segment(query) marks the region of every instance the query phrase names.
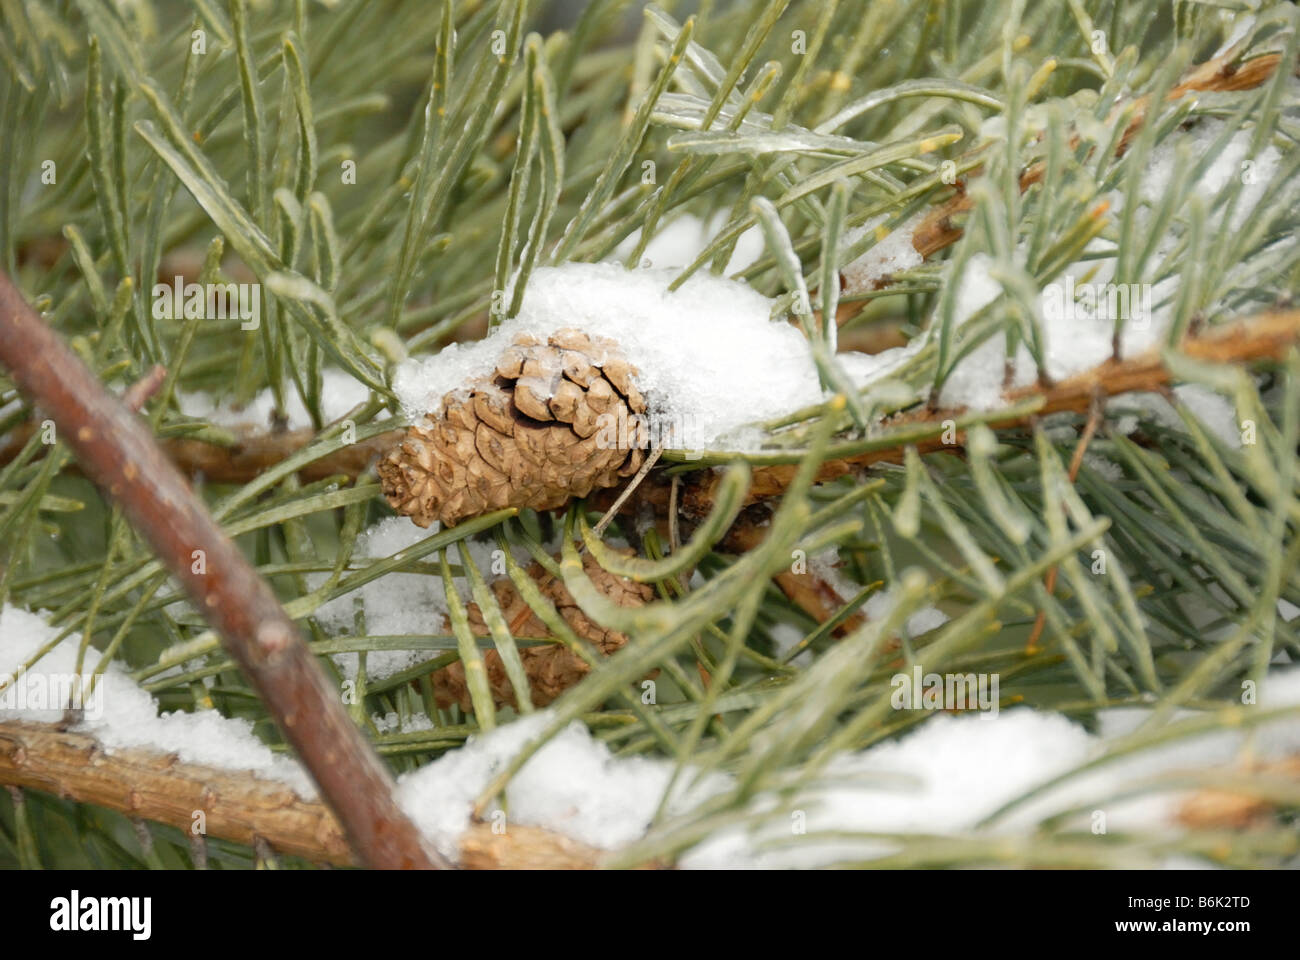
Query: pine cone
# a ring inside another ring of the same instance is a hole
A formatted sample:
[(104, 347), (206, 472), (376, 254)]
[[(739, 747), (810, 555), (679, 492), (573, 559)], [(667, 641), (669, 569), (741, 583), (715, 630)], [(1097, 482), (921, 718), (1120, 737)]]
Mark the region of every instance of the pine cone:
[[(518, 648), (530, 684), (534, 706), (545, 707), (589, 672), (588, 664), (560, 643)], [(624, 646), (628, 639), (625, 634), (605, 628), (586, 617), (562, 582), (535, 563), (527, 571), (576, 635), (590, 642), (600, 653), (607, 656)], [(535, 638), (552, 636), (507, 577), (493, 581), (490, 586), (513, 636)], [(584, 570), (599, 590), (622, 607), (639, 607), (653, 599), (651, 587), (614, 575), (600, 567), (589, 554), (583, 554)], [(440, 708), (457, 702), (466, 713), (473, 710), (462, 663), (456, 662), (432, 674), (435, 699)], [(493, 699), (497, 706), (516, 704), (515, 695), (499, 654), (494, 650), (483, 654)], [(477, 637), (490, 635), (478, 604), (470, 603), (467, 610), (471, 630)], [(444, 631), (450, 631), (450, 622), (444, 622)]]
[(645, 458), (644, 401), (633, 380), (639, 372), (628, 364), (613, 341), (566, 328), (552, 335), (545, 344), (522, 334), (502, 354), (492, 379), (477, 381), (442, 398), (441, 409), (410, 428), (402, 443), (377, 464), (384, 494), (395, 509), (425, 528), (437, 519), (446, 527), (493, 510), (514, 506), (543, 510), (556, 508), (597, 488), (611, 487), (637, 472)]

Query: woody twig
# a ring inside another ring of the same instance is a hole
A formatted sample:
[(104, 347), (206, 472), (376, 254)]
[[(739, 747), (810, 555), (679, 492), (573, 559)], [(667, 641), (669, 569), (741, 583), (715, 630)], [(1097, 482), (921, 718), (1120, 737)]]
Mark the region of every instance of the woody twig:
[[(1161, 391), (1174, 381), (1160, 351), (1154, 350), (1125, 360), (1109, 360), (1094, 368), (1043, 388), (1037, 384), (1005, 393), (1009, 406), (1038, 398), (1031, 413), (991, 419), (986, 425), (995, 430), (1027, 427), (1033, 418), (1061, 412), (1086, 413), (1097, 394), (1112, 397), (1125, 393)], [(1186, 338), (1179, 348), (1183, 355), (1209, 363), (1234, 364), (1281, 360), (1300, 337), (1300, 310), (1270, 312), (1205, 330), (1199, 336)], [(923, 407), (896, 415), (880, 424), (884, 432), (907, 427), (910, 435), (918, 432), (916, 428), (926, 428), (921, 438), (876, 447), (861, 453), (826, 460), (818, 472), (817, 482), (828, 482), (880, 463), (901, 463), (906, 446), (915, 446), (921, 454), (961, 449), (965, 442), (965, 432), (959, 429), (945, 437), (944, 421), (960, 422), (967, 410)], [(706, 515), (713, 502), (720, 475), (707, 470), (686, 475), (681, 502), (683, 513), (692, 519)], [(747, 504), (781, 496), (793, 477), (798, 463), (755, 467)], [(652, 484), (643, 484), (630, 510), (643, 501), (655, 505), (667, 500), (669, 482), (661, 477)]]
[[(337, 819), (326, 805), (299, 797), (289, 786), (245, 773), (180, 762), (173, 756), (138, 749), (105, 751), (94, 737), (45, 724), (0, 722), (0, 785), (51, 793), (70, 800), (120, 812), (133, 818), (165, 824), (195, 837), (196, 813), (203, 813), (199, 836), (216, 837), (252, 846), (259, 838), (275, 851), (330, 865), (352, 865), (356, 862)], [(504, 834), (494, 833), (491, 824), (475, 824), (462, 836), (460, 866), (469, 869), (549, 869), (597, 867), (604, 852), (542, 829), (513, 825)]]
[[(219, 484), (243, 484), (310, 445), (318, 435), (310, 428), (263, 432), (249, 426), (235, 429), (236, 442), (231, 447), (193, 438), (167, 438), (156, 441), (170, 460), (186, 475)], [(303, 466), (297, 475), (305, 483), (339, 476), (354, 480), (380, 456), (401, 439), (402, 431), (389, 431), (326, 455)], [(9, 462), (22, 450), (38, 427), (26, 421), (12, 430), (0, 444), (0, 466)]]

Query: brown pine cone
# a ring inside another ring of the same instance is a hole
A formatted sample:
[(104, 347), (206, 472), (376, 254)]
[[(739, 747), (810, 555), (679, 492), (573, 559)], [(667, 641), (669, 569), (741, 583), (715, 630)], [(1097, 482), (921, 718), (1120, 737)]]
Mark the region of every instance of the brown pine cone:
[[(518, 648), (529, 681), (534, 705), (543, 708), (584, 677), (591, 667), (561, 643)], [(539, 564), (531, 564), (527, 571), (576, 635), (589, 641), (605, 657), (625, 646), (627, 635), (600, 626), (585, 615), (561, 581), (547, 572)], [(552, 636), (507, 577), (492, 581), (490, 585), (513, 637), (539, 638)], [(654, 597), (651, 587), (611, 574), (596, 563), (590, 554), (583, 554), (584, 570), (600, 591), (622, 607), (643, 606)], [(436, 702), (441, 708), (457, 702), (466, 713), (473, 710), (462, 663), (458, 661), (432, 674)], [(515, 705), (515, 694), (499, 654), (494, 649), (483, 656), (495, 705)], [(471, 602), (467, 608), (470, 626), (475, 636), (490, 636), (479, 606)], [(450, 631), (450, 622), (444, 622), (444, 630)]]
[(423, 528), (438, 520), (446, 527), (489, 511), (514, 506), (541, 510), (557, 508), (598, 488), (610, 487), (637, 472), (645, 458), (644, 400), (633, 381), (639, 371), (629, 365), (613, 341), (566, 328), (549, 337), (546, 344), (522, 334), (503, 353), (492, 376), (444, 396), (441, 408), (410, 428), (402, 442), (380, 461), (377, 468), (385, 496), (395, 509)]

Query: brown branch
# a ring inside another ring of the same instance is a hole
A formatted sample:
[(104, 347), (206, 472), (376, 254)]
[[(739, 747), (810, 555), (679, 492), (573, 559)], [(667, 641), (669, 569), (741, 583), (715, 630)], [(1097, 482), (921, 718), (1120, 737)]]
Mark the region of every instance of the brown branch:
[[(1028, 426), (1033, 418), (1061, 412), (1086, 412), (1096, 394), (1112, 397), (1123, 393), (1160, 391), (1174, 381), (1157, 349), (1144, 354), (1124, 360), (1111, 359), (1091, 369), (1043, 388), (1037, 384), (1007, 392), (1004, 397), (1010, 405), (1039, 396), (1044, 403), (1031, 414), (990, 421), (987, 425), (994, 429), (1010, 429)], [(1179, 349), (1184, 355), (1201, 361), (1224, 364), (1281, 360), (1300, 337), (1300, 310), (1271, 312), (1204, 330), (1199, 336), (1186, 338)], [(923, 407), (894, 416), (881, 424), (884, 429), (930, 425), (935, 431), (931, 438), (826, 461), (818, 471), (816, 482), (828, 482), (877, 464), (902, 462), (905, 446), (914, 445), (921, 454), (964, 448), (965, 431), (956, 430), (953, 444), (944, 442), (940, 432), (944, 420), (958, 419), (967, 412), (964, 408), (930, 409)], [(683, 476), (681, 504), (683, 515), (698, 521), (711, 509), (721, 474), (703, 469)], [(799, 467), (794, 463), (756, 467), (752, 473), (752, 481), (746, 504), (782, 496)], [(667, 502), (668, 481), (659, 474), (641, 488), (626, 509), (634, 512), (644, 502), (657, 509)]]
[[(820, 624), (826, 623), (840, 612), (849, 598), (841, 597), (835, 587), (813, 571), (796, 572), (793, 566), (774, 575), (773, 580), (787, 598)], [(744, 553), (760, 545), (767, 535), (770, 512), (769, 507), (756, 505), (741, 513), (719, 545), (719, 549), (735, 553)], [(865, 623), (865, 615), (856, 610), (830, 631), (834, 637), (843, 638)]]
[[(238, 433), (239, 441), (234, 447), (221, 447), (191, 438), (171, 439), (162, 444), (168, 455), (184, 473), (202, 477), (213, 483), (241, 484), (249, 482), (266, 470), (300, 451), (316, 439), (316, 433), (310, 428), (268, 433), (243, 430)], [(345, 476), (352, 480), (366, 471), (377, 458), (400, 441), (405, 431), (389, 431), (339, 450), (305, 465), (299, 472), (300, 480), (310, 482), (336, 476)]]
[(251, 846), (255, 837), (263, 837), (277, 851), (327, 863), (346, 864), (354, 862), (338, 822), (322, 803), (304, 801), (287, 785), (244, 774), (176, 761), (176, 757), (140, 750), (105, 751), (91, 735), (62, 731), (55, 725), (9, 722), (0, 724), (0, 783), (48, 792), (70, 800), (173, 826), (191, 835), (196, 814), (204, 815), (203, 833)]
[[(310, 428), (267, 433), (244, 429), (235, 447), (224, 447), (191, 438), (162, 440), (158, 443), (183, 472), (217, 483), (245, 483), (307, 446), (316, 436)], [(1161, 389), (1171, 381), (1158, 354), (1154, 353), (1122, 361), (1110, 361), (1044, 390), (1036, 385), (1013, 391), (1006, 396), (1010, 403), (1043, 393), (1046, 406), (1038, 414), (1066, 411), (1085, 412), (1094, 390), (1101, 389), (1108, 395)], [(1194, 358), (1223, 363), (1247, 362), (1280, 357), (1300, 333), (1300, 312), (1266, 313), (1236, 324), (1211, 329), (1185, 341), (1182, 350)], [(392, 431), (328, 455), (304, 467), (299, 474), (306, 481), (334, 476), (355, 477), (364, 472), (376, 458), (400, 440), (404, 432)], [(782, 495), (796, 467), (770, 466), (756, 469), (748, 502), (753, 503)], [(900, 462), (901, 446), (825, 464), (819, 479), (824, 482), (876, 462)], [(661, 513), (667, 512), (670, 480), (653, 473), (624, 507), (625, 514), (647, 502)], [(680, 496), (686, 518), (699, 518), (712, 504), (710, 493), (687, 476)], [(29, 439), (36, 427), (23, 423), (0, 448), (0, 466), (12, 459)], [(930, 421), (935, 423), (962, 414), (961, 410), (920, 411), (896, 417), (884, 426)], [(922, 453), (949, 447), (936, 440), (917, 444)], [(599, 507), (613, 502), (607, 494), (594, 494), (590, 502)], [(997, 427), (1023, 426), (1028, 420), (996, 422)]]
[(494, 833), (489, 823), (474, 824), (462, 837), (460, 865), (463, 869), (478, 870), (503, 869), (593, 869), (599, 867), (607, 855), (605, 851), (587, 846), (562, 835), (529, 826), (512, 826), (504, 833)]
[[(211, 482), (238, 484), (250, 482), (261, 472), (306, 447), (316, 435), (309, 429), (264, 433), (247, 429), (239, 431), (239, 441), (232, 448), (190, 438), (163, 440), (159, 442), (182, 471), (192, 476), (202, 475)], [(1227, 55), (1193, 67), (1167, 97), (1171, 102), (1191, 92), (1253, 89), (1266, 81), (1277, 67), (1281, 55), (1270, 53), (1236, 64)], [(913, 234), (913, 248), (925, 258), (954, 243), (963, 233), (953, 219), (971, 208), (972, 202), (958, 184), (958, 194), (932, 208)], [(391, 448), (402, 435), (396, 431), (331, 454), (304, 467), (299, 476), (306, 482), (342, 475), (354, 478), (366, 470), (377, 455)], [(0, 447), (0, 467), (9, 462), (29, 439), (36, 427), (30, 423), (14, 429)], [(1145, 119), (1150, 97), (1141, 97), (1134, 101), (1134, 110), (1116, 151), (1122, 155)], [(1046, 168), (1041, 163), (1029, 166), (1021, 176), (1021, 190), (1041, 180)], [(857, 313), (856, 303), (843, 304), (836, 318), (840, 324)], [(882, 277), (878, 287), (889, 281)]]
[[(113, 499), (188, 593), (196, 607), (221, 636), (223, 645), (261, 696), (275, 722), (319, 785), (322, 795), (337, 814), (359, 859), (368, 866), (388, 868), (445, 865), (394, 802), (392, 777), (348, 715), (339, 696), (267, 584), (231, 540), (224, 535), (155, 442), (146, 425), (96, 380), (93, 374), (29, 306), (7, 276), (0, 271), (0, 363), (8, 367), (19, 388), (51, 418), (89, 477)], [(207, 563), (194, 564), (197, 550)]]
[[(162, 447), (181, 469), (217, 482), (244, 483), (306, 446), (316, 435), (309, 429), (267, 433), (246, 432), (237, 447), (227, 448), (192, 439), (161, 441)], [(1044, 391), (1036, 385), (1009, 393), (1010, 403), (1043, 393), (1045, 403), (1039, 414), (1086, 410), (1095, 390), (1109, 395), (1164, 389), (1171, 380), (1158, 353), (1153, 353), (1123, 361), (1109, 361), (1096, 368), (1056, 384)], [(1267, 313), (1237, 324), (1212, 329), (1183, 343), (1183, 352), (1197, 359), (1228, 363), (1280, 358), (1300, 334), (1300, 312)], [(401, 439), (402, 433), (394, 430), (316, 461), (299, 472), (304, 479), (360, 475), (380, 453)], [(708, 471), (679, 476), (681, 512), (689, 520), (698, 520), (711, 509), (714, 479)], [(777, 581), (784, 592), (821, 623), (830, 602), (823, 587), (792, 574)], [(791, 465), (757, 467), (747, 502), (752, 504), (782, 496), (797, 467)], [(900, 463), (903, 448), (899, 446), (829, 462), (820, 469), (819, 482), (828, 481), (880, 462)], [(670, 509), (672, 479), (655, 473), (622, 508), (626, 514), (647, 505), (661, 515)], [(936, 424), (965, 412), (957, 410), (916, 411), (893, 418), (886, 427), (927, 422)], [(0, 465), (11, 459), (31, 435), (32, 426), (23, 424), (0, 449)], [(916, 444), (921, 453), (955, 449), (937, 438)], [(601, 491), (590, 499), (595, 507), (607, 506), (613, 495)], [(999, 429), (1028, 425), (1028, 418), (992, 423)], [(957, 434), (957, 447), (964, 443), (964, 433)], [(851, 631), (857, 621), (843, 625)]]
[[(166, 455), (184, 474), (213, 483), (243, 484), (251, 481), (263, 472), (302, 450), (315, 440), (317, 434), (311, 428), (277, 431), (260, 431), (250, 427), (235, 428), (236, 442), (232, 447), (192, 438), (172, 438), (156, 440)], [(297, 474), (304, 483), (339, 476), (354, 479), (366, 471), (377, 458), (400, 441), (405, 431), (389, 431), (322, 457), (304, 466)], [(29, 421), (14, 428), (0, 445), (0, 466), (10, 462), (31, 438), (37, 427)]]
[[(137, 749), (106, 752), (92, 736), (60, 730), (56, 725), (10, 722), (0, 724), (0, 784), (51, 793), (63, 798), (120, 812), (130, 817), (170, 825), (192, 837), (196, 813), (202, 812), (204, 834), (252, 846), (259, 838), (279, 853), (298, 856), (320, 863), (349, 866), (355, 862), (336, 818), (323, 803), (304, 800), (286, 785), (244, 773), (179, 762), (175, 757)], [(597, 867), (605, 852), (538, 828), (511, 825), (504, 834), (495, 834), (490, 824), (475, 824), (463, 835), (460, 865), (468, 869), (549, 869)]]

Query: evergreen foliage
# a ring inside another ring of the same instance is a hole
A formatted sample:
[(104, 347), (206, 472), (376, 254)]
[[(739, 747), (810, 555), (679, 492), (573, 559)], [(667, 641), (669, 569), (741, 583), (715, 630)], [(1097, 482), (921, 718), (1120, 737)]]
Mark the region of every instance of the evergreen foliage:
[[(663, 818), (621, 862), (672, 857), (720, 826), (754, 818), (755, 795), (787, 796), (826, 773), (832, 754), (894, 738), (936, 714), (892, 709), (890, 677), (901, 670), (1000, 674), (1002, 702), (1060, 712), (1092, 729), (1102, 708), (1150, 706), (1151, 719), (1112, 750), (1127, 756), (1206, 729), (1256, 723), (1263, 709), (1242, 704), (1243, 683), (1300, 654), (1300, 626), (1279, 616), (1279, 600), (1300, 605), (1299, 356), (1250, 368), (1189, 359), (1175, 350), (1182, 336), (1288, 305), (1300, 281), (1297, 17), (1291, 4), (1138, 0), (668, 3), (591, 0), (568, 20), (539, 1), (0, 0), (0, 259), (24, 292), (105, 382), (119, 392), (161, 363), (168, 377), (145, 411), (158, 437), (233, 447), (231, 429), (181, 414), (178, 391), (245, 403), (269, 387), (280, 409), (300, 397), (316, 432), (310, 443), (241, 484), (197, 482), (213, 513), (271, 582), (326, 667), (345, 680), (327, 654), (361, 652), (354, 717), (398, 774), (421, 767), (478, 730), (474, 715), (434, 708), (429, 674), (467, 649), (438, 622), (417, 636), (330, 635), (313, 614), (385, 573), (461, 574), (461, 540), (524, 546), (560, 575), (589, 614), (633, 640), (555, 702), (548, 733), (581, 719), (612, 749), (735, 774), (733, 786), (683, 818)], [(760, 543), (739, 555), (716, 547), (730, 503), (722, 495), (686, 571), (652, 529), (635, 539), (658, 601), (626, 611), (589, 586), (573, 543), (601, 514), (582, 502), (556, 517), (502, 510), (438, 533), (390, 560), (355, 556), (358, 534), (391, 513), (374, 477), (300, 479), (301, 465), (404, 425), (389, 382), (393, 366), (513, 316), (537, 267), (606, 258), (638, 228), (633, 267), (654, 235), (684, 211), (724, 226), (682, 275), (723, 270), (742, 231), (761, 227), (767, 252), (739, 273), (815, 339), (823, 384), (845, 392), (837, 346), (927, 338), (886, 390), (850, 393), (768, 425), (761, 453), (664, 451), (665, 469), (687, 473), (732, 464), (728, 490), (766, 464), (799, 465)], [(121, 660), (166, 708), (248, 717), (271, 744), (280, 737), (209, 629), (109, 502), (35, 431), (0, 463), (0, 601), (41, 611), (67, 635), (83, 637), (87, 665)], [(1256, 442), (1231, 445), (1181, 403), (1177, 427), (1140, 404), (1038, 418), (1035, 396), (959, 419), (967, 451), (918, 455), (942, 424), (866, 425), (937, 398), (957, 363), (999, 332), (1043, 358), (1033, 299), (1072, 262), (1114, 260), (1116, 281), (1172, 285), (1168, 364), (1178, 382), (1199, 383), (1229, 400)], [(1295, 825), (1283, 815), (1231, 849), (1210, 829), (1162, 839), (1111, 834), (1084, 850), (1077, 832), (1047, 821), (1025, 847), (900, 835), (889, 865), (1143, 864), (1177, 852), (1250, 867), (1295, 861)], [(160, 825), (144, 848), (125, 817), (29, 791), (20, 806), (0, 792), (0, 866), (188, 866), (187, 838)], [(876, 290), (842, 293), (838, 270), (915, 215), (960, 194), (973, 201), (946, 225), (962, 236)], [(260, 323), (154, 315), (151, 286), (179, 271), (206, 282), (260, 282)], [(792, 558), (835, 547), (856, 593), (821, 624), (771, 584)], [(1235, 219), (1242, 178), (1206, 194), (1203, 173), (1237, 132), (1283, 155), (1261, 208)], [(1189, 67), (1210, 60), (1235, 26), (1249, 22), (1231, 56), (1238, 69), (1271, 54), (1279, 63), (1258, 86), (1167, 97)], [(910, 447), (899, 463), (874, 466), (871, 479), (812, 483), (820, 462), (868, 450)], [(1168, 183), (1143, 182), (1153, 151), (1208, 120), (1224, 125), (1203, 153), (1181, 148)], [(322, 412), (322, 370), (332, 366), (368, 387), (370, 397), (333, 425)], [(1000, 284), (996, 300), (961, 324), (961, 280), (975, 262)], [(0, 441), (42, 418), (0, 375)], [(420, 665), (381, 679), (365, 675), (366, 651), (422, 649)], [(431, 713), (427, 733), (380, 732), (371, 717)], [(892, 591), (888, 615), (836, 632), (877, 591)], [(942, 627), (909, 637), (906, 620), (931, 603), (951, 618)], [(209, 864), (247, 867), (254, 851), (214, 839)], [(559, 562), (542, 547), (558, 523), (572, 535)], [(783, 656), (771, 636), (784, 623), (805, 639)], [(657, 668), (658, 704), (639, 702), (640, 679)]]

